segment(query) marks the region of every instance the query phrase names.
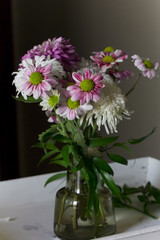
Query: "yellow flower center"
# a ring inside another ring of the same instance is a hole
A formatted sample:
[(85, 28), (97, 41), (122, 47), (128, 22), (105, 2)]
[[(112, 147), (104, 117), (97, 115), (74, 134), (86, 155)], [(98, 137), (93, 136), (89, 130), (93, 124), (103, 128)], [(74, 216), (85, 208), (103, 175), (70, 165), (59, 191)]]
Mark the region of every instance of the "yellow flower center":
[(59, 97), (55, 95), (54, 95), (50, 97), (49, 100), (49, 104), (53, 107), (57, 106), (56, 105), (59, 101)]
[(111, 56), (106, 56), (103, 58), (103, 62), (106, 63), (110, 63), (115, 61), (115, 59)]
[(143, 62), (146, 67), (150, 69), (154, 68), (153, 67), (153, 64), (148, 60), (144, 60)]
[(105, 52), (109, 52), (109, 53), (115, 50), (114, 49), (114, 48), (110, 46), (106, 47), (104, 50)]
[(93, 80), (88, 79), (84, 79), (80, 84), (80, 88), (85, 92), (87, 92), (93, 90), (95, 85), (93, 81)]
[(68, 107), (71, 109), (75, 109), (79, 107), (80, 105), (80, 101), (79, 100), (77, 101), (72, 101), (71, 98), (72, 97), (70, 97), (67, 102)]
[(41, 83), (44, 78), (42, 74), (39, 72), (33, 72), (30, 76), (30, 82), (35, 85), (37, 85)]

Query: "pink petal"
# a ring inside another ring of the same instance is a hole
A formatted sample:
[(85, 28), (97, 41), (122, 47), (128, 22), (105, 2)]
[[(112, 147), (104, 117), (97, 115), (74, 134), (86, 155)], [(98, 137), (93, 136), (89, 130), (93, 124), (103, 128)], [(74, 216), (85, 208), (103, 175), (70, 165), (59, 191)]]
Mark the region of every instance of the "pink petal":
[(42, 89), (45, 91), (50, 91), (51, 90), (51, 86), (47, 81), (43, 80), (41, 84)]
[(41, 90), (39, 85), (36, 85), (33, 90), (33, 96), (36, 100), (37, 99), (39, 98), (41, 94)]
[(81, 73), (79, 73), (73, 72), (72, 77), (76, 82), (80, 82), (83, 81), (83, 77)]
[(22, 91), (28, 89), (31, 84), (28, 80), (27, 82), (25, 82), (21, 85), (21, 89)]
[(100, 99), (100, 96), (99, 95), (95, 93), (94, 95), (93, 93), (93, 101), (96, 102)]
[(76, 115), (75, 112), (75, 110), (74, 109), (70, 109), (67, 115), (67, 118), (70, 120), (74, 120)]
[(68, 111), (68, 106), (62, 106), (56, 109), (56, 113), (59, 115), (64, 115), (64, 112), (65, 114), (67, 109)]
[(25, 94), (29, 96), (32, 95), (32, 94), (34, 87), (32, 84), (28, 87), (29, 88), (25, 90)]
[(155, 77), (155, 75), (156, 75), (154, 70), (153, 69), (151, 70), (146, 71), (146, 75), (145, 73), (146, 77), (147, 77), (151, 79)]
[(92, 99), (92, 93), (91, 92), (87, 92), (86, 95), (86, 102), (89, 103)]
[(72, 86), (68, 86), (67, 89), (69, 91), (76, 90), (74, 89), (80, 88), (76, 85), (70, 85)]
[(83, 95), (83, 94), (84, 93), (80, 92), (76, 94), (75, 93), (72, 97), (71, 95), (71, 100), (74, 101), (80, 100)]
[(78, 88), (78, 89), (71, 91), (70, 90), (70, 94), (71, 96), (76, 95), (80, 93), (82, 93), (81, 89)]
[(59, 83), (54, 79), (50, 77), (49, 77), (45, 79), (50, 85), (55, 86)]
[(159, 65), (158, 61), (157, 63), (155, 63), (154, 69), (157, 70), (159, 66)]
[(48, 75), (51, 71), (52, 70), (52, 66), (53, 65), (49, 64), (45, 66), (44, 66), (41, 71), (41, 73), (45, 74), (43, 75)]
[(90, 70), (88, 69), (86, 69), (85, 72), (85, 77), (86, 79), (90, 79), (92, 76), (92, 74)]

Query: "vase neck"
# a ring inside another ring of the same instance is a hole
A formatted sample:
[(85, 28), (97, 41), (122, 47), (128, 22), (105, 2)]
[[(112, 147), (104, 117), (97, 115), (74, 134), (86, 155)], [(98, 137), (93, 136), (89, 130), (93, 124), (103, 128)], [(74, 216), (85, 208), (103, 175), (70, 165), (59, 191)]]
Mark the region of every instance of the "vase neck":
[(67, 181), (66, 188), (67, 188), (71, 191), (78, 194), (82, 193), (84, 190), (84, 188), (86, 184), (84, 184), (84, 180), (81, 175), (81, 173), (82, 172), (78, 171), (74, 173), (70, 173), (68, 170), (67, 173)]

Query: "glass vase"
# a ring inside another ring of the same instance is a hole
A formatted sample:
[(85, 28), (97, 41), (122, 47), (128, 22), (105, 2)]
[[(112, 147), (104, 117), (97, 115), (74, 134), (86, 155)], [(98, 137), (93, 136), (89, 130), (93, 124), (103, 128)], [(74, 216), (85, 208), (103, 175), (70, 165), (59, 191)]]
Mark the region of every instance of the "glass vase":
[(116, 226), (114, 210), (112, 202), (112, 197), (110, 192), (107, 187), (103, 186), (99, 184), (98, 191), (99, 207), (99, 211), (97, 216), (95, 218), (94, 210), (91, 210), (89, 214), (86, 215), (87, 206), (88, 202), (88, 191), (87, 186), (84, 180), (81, 176), (81, 174), (78, 170), (78, 172), (72, 174), (68, 173), (67, 176), (67, 182), (66, 187), (62, 188), (57, 192), (56, 197), (55, 205), (54, 224), (54, 231), (57, 236), (62, 239), (75, 240), (84, 240), (107, 236), (115, 233), (116, 229)]

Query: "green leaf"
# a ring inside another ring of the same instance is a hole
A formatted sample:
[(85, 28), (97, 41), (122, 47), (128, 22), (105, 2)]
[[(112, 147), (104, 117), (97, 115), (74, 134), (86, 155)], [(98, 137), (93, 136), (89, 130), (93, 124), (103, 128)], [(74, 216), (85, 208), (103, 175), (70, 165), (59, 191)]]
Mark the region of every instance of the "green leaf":
[(128, 163), (127, 159), (123, 158), (125, 157), (119, 156), (121, 155), (107, 153), (107, 155), (112, 161), (117, 162), (124, 165), (127, 165)]
[(101, 170), (107, 172), (112, 175), (114, 174), (112, 169), (106, 161), (99, 157), (95, 157), (94, 156), (93, 161), (95, 165), (98, 169), (99, 170)]
[(138, 195), (137, 198), (138, 198), (140, 202), (146, 202), (146, 200), (147, 200), (145, 196), (141, 195)]
[(38, 103), (42, 101), (40, 98), (36, 99), (35, 99), (31, 96), (27, 96), (27, 100), (26, 101), (22, 95), (18, 97), (18, 98), (14, 96), (11, 96), (16, 100), (21, 102), (30, 103)]
[(78, 164), (80, 162), (81, 158), (81, 157), (77, 151), (76, 147), (74, 145), (70, 145), (71, 154), (73, 155), (74, 162), (75, 160)]
[(62, 153), (60, 151), (60, 153), (55, 156), (55, 157), (50, 160), (50, 161), (54, 160), (58, 160), (62, 159)]
[(45, 148), (49, 150), (55, 150), (59, 151), (59, 150), (53, 143), (49, 143), (49, 142), (45, 144)]
[(91, 210), (94, 205), (94, 199), (97, 186), (98, 182), (97, 176), (96, 173), (95, 173), (93, 168), (91, 169), (87, 168), (85, 169), (88, 176), (88, 189), (89, 187), (88, 191), (89, 189), (88, 194), (88, 206), (86, 214), (87, 215), (89, 214)]
[(40, 148), (44, 148), (44, 144), (43, 144), (39, 142), (35, 144), (31, 146), (31, 147), (35, 148), (33, 147)]
[(137, 144), (143, 141), (153, 134), (155, 132), (156, 128), (153, 128), (151, 132), (144, 136), (140, 138), (136, 139), (129, 139), (128, 142), (130, 144)]
[(113, 147), (120, 147), (124, 149), (133, 155), (133, 153), (131, 149), (123, 143), (118, 142), (114, 144), (113, 143)]
[(55, 150), (49, 152), (44, 155), (43, 156), (40, 160), (38, 165), (42, 163), (42, 162), (50, 157), (56, 153), (57, 153), (60, 151), (58, 150), (55, 149)]
[(69, 142), (67, 138), (64, 136), (58, 133), (57, 133), (53, 135), (52, 138), (53, 139), (57, 141), (57, 142), (61, 142), (65, 143)]
[(54, 181), (64, 177), (66, 176), (66, 173), (60, 173), (56, 174), (50, 177), (46, 182), (44, 186), (45, 186)]
[(117, 198), (113, 196), (113, 199), (114, 207), (120, 208), (124, 208), (127, 206), (123, 203), (122, 202), (120, 199), (121, 198)]
[(110, 175), (111, 174), (105, 173), (107, 172), (100, 171), (100, 173), (102, 177), (103, 180), (108, 187), (111, 191), (113, 194), (114, 195), (118, 196), (119, 197), (121, 196), (120, 191), (119, 189)]
[(50, 137), (52, 136), (56, 135), (54, 134), (57, 133), (57, 129), (58, 125), (56, 124), (52, 124), (52, 126), (44, 132), (42, 132), (39, 136), (39, 141), (43, 143), (45, 143), (52, 138)]
[(160, 203), (160, 190), (154, 187), (152, 187), (151, 191), (150, 191), (152, 195), (155, 199), (157, 202), (158, 203)]
[(86, 183), (87, 183), (88, 189), (89, 187), (89, 177), (84, 167), (83, 169), (82, 167), (81, 172), (81, 173), (83, 177), (84, 178)]
[(73, 122), (71, 121), (67, 121), (65, 125), (68, 131), (72, 133), (73, 135), (74, 133), (76, 129), (76, 128)]
[(66, 162), (67, 166), (71, 166), (72, 165), (70, 161), (69, 155), (69, 151), (70, 145), (65, 145), (64, 147), (63, 145), (62, 152), (61, 150), (63, 160)]
[(89, 145), (90, 147), (94, 147), (105, 146), (117, 140), (118, 138), (118, 136), (114, 136), (116, 137), (112, 137), (98, 138), (90, 138), (89, 141)]
[(75, 133), (73, 138), (74, 140), (79, 146), (84, 147), (86, 146), (85, 139), (83, 133), (80, 129), (76, 129)]
[(56, 164), (66, 168), (68, 167), (68, 164), (63, 160), (62, 159), (54, 160), (51, 159), (50, 162), (50, 164)]
[(72, 135), (74, 142), (75, 142), (80, 146), (84, 147), (85, 145), (85, 139), (82, 131), (78, 128), (77, 127), (74, 123), (73, 121), (69, 121), (66, 123), (66, 127), (68, 131), (72, 133)]

